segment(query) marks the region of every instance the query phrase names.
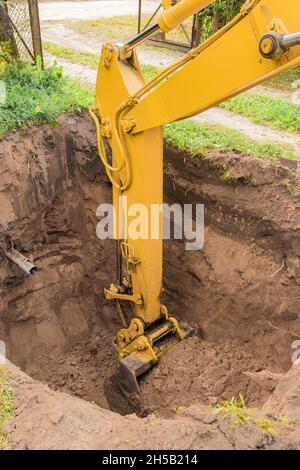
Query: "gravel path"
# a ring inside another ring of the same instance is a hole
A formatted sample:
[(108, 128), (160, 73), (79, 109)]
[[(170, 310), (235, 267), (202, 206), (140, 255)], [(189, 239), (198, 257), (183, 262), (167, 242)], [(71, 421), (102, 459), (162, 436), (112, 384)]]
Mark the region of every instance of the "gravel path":
[[(100, 1), (76, 2), (54, 2), (40, 3), (39, 6), (41, 21), (56, 20), (73, 20), (92, 19), (110, 17), (116, 15), (133, 15), (138, 13), (138, 2), (135, 0), (98, 0)], [(154, 9), (150, 3), (151, 7), (149, 11)], [(143, 7), (146, 11), (147, 6)]]

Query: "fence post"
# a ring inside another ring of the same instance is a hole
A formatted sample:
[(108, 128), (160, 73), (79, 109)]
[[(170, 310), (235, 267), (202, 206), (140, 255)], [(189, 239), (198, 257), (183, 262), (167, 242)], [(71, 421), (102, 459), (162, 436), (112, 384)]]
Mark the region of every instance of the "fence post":
[(43, 65), (43, 53), (41, 35), (40, 24), (38, 4), (38, 0), (28, 0), (29, 11), (31, 27), (33, 48), (35, 59), (35, 61), (39, 55), (41, 59)]
[(138, 32), (137, 30), (138, 34), (141, 32), (141, 22), (142, 6), (142, 0), (139, 0), (138, 3)]

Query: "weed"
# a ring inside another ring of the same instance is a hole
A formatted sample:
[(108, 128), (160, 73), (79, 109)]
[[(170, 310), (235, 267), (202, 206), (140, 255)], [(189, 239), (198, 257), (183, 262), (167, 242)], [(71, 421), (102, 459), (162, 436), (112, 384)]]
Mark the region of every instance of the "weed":
[(288, 193), (290, 196), (294, 196), (295, 194), (295, 189), (288, 181), (286, 184), (286, 189)]
[(236, 427), (241, 424), (244, 424), (248, 422), (252, 419), (254, 411), (253, 409), (246, 406), (244, 398), (242, 394), (239, 394), (239, 400), (235, 400), (233, 397), (231, 400), (222, 402), (213, 409), (213, 414), (222, 414), (224, 419), (228, 417), (231, 422), (231, 426), (235, 428)]
[(0, 42), (0, 78), (5, 72), (6, 68), (8, 64), (13, 62), (14, 60), (12, 54), (11, 45), (7, 42)]
[(4, 373), (2, 368), (0, 368), (0, 450), (4, 450), (8, 448), (7, 438), (3, 430), (3, 426), (7, 420), (11, 418), (14, 413), (13, 396), (12, 389), (7, 380), (7, 378)]
[(271, 418), (273, 417), (267, 415), (255, 416), (255, 412), (254, 408), (248, 408), (245, 402), (243, 395), (240, 392), (238, 401), (234, 398), (228, 401), (224, 401), (212, 409), (214, 414), (221, 414), (224, 419), (228, 418), (232, 427), (235, 428), (241, 425), (250, 424), (254, 424), (257, 428), (265, 433), (274, 435), (288, 429), (292, 429), (296, 424), (297, 420), (293, 422), (286, 416)]

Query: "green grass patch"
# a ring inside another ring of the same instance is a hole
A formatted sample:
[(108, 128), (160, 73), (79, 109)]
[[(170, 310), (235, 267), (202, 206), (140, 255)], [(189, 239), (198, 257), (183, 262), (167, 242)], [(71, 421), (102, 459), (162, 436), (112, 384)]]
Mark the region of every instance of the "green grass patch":
[(271, 87), (284, 90), (291, 91), (293, 90), (293, 86), (292, 86), (294, 82), (300, 80), (300, 67), (288, 71), (273, 79), (266, 84), (270, 86), (272, 86)]
[(271, 126), (273, 128), (287, 131), (300, 132), (300, 105), (291, 103), (283, 100), (271, 98), (266, 96), (245, 93), (235, 97), (226, 102), (222, 103), (221, 106), (223, 108), (250, 118), (253, 122), (266, 124)]
[(13, 417), (14, 412), (13, 397), (12, 389), (8, 382), (7, 378), (4, 373), (2, 368), (0, 368), (0, 450), (4, 450), (8, 448), (8, 445), (5, 433), (3, 431), (3, 426), (7, 420)]
[(53, 43), (47, 42), (43, 42), (43, 46), (44, 50), (57, 57), (67, 60), (68, 62), (80, 64), (86, 66), (93, 68), (98, 68), (100, 56), (89, 52), (81, 51), (77, 51), (70, 48), (66, 47)]
[(94, 101), (93, 93), (67, 77), (63, 76), (61, 67), (54, 66), (43, 70), (38, 66), (36, 67), (26, 63), (17, 63), (19, 64), (8, 65), (2, 78), (5, 82), (6, 92), (6, 99), (0, 105), (0, 139), (6, 132), (16, 130), (24, 125), (28, 126), (41, 123), (47, 122), (55, 125), (57, 116), (62, 113), (79, 112), (83, 109), (89, 107)]
[(255, 157), (261, 157), (269, 159), (276, 160), (280, 157), (291, 158), (300, 161), (300, 159), (294, 153), (271, 144), (262, 144), (248, 138), (239, 132), (221, 126), (201, 124), (190, 120), (184, 120), (165, 126), (164, 133), (166, 142), (176, 146), (180, 150), (186, 150), (193, 155), (200, 154), (210, 149), (221, 150), (235, 151)]

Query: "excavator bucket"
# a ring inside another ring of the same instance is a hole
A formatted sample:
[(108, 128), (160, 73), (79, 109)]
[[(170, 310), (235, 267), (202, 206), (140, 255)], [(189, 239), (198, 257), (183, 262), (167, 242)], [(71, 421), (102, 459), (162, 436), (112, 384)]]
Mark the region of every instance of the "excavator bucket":
[(145, 409), (137, 378), (148, 371), (153, 365), (150, 361), (146, 362), (134, 353), (119, 361), (115, 373), (110, 377), (105, 380), (104, 386), (104, 390), (107, 401), (111, 410), (124, 415), (135, 413), (142, 417), (145, 412)]
[[(144, 417), (147, 413), (139, 386), (138, 379), (154, 366), (158, 361), (160, 357), (173, 347), (180, 341), (190, 335), (193, 330), (188, 324), (180, 323), (180, 329), (174, 333), (171, 329), (168, 334), (166, 334), (161, 337), (156, 337), (152, 347), (153, 355), (149, 355), (149, 350), (139, 351), (134, 351), (119, 361), (114, 374), (105, 380), (104, 385), (104, 390), (107, 401), (111, 410), (124, 415), (135, 413), (140, 416)], [(149, 339), (159, 329), (164, 329), (165, 324), (152, 327), (149, 332), (145, 331), (145, 338)]]

